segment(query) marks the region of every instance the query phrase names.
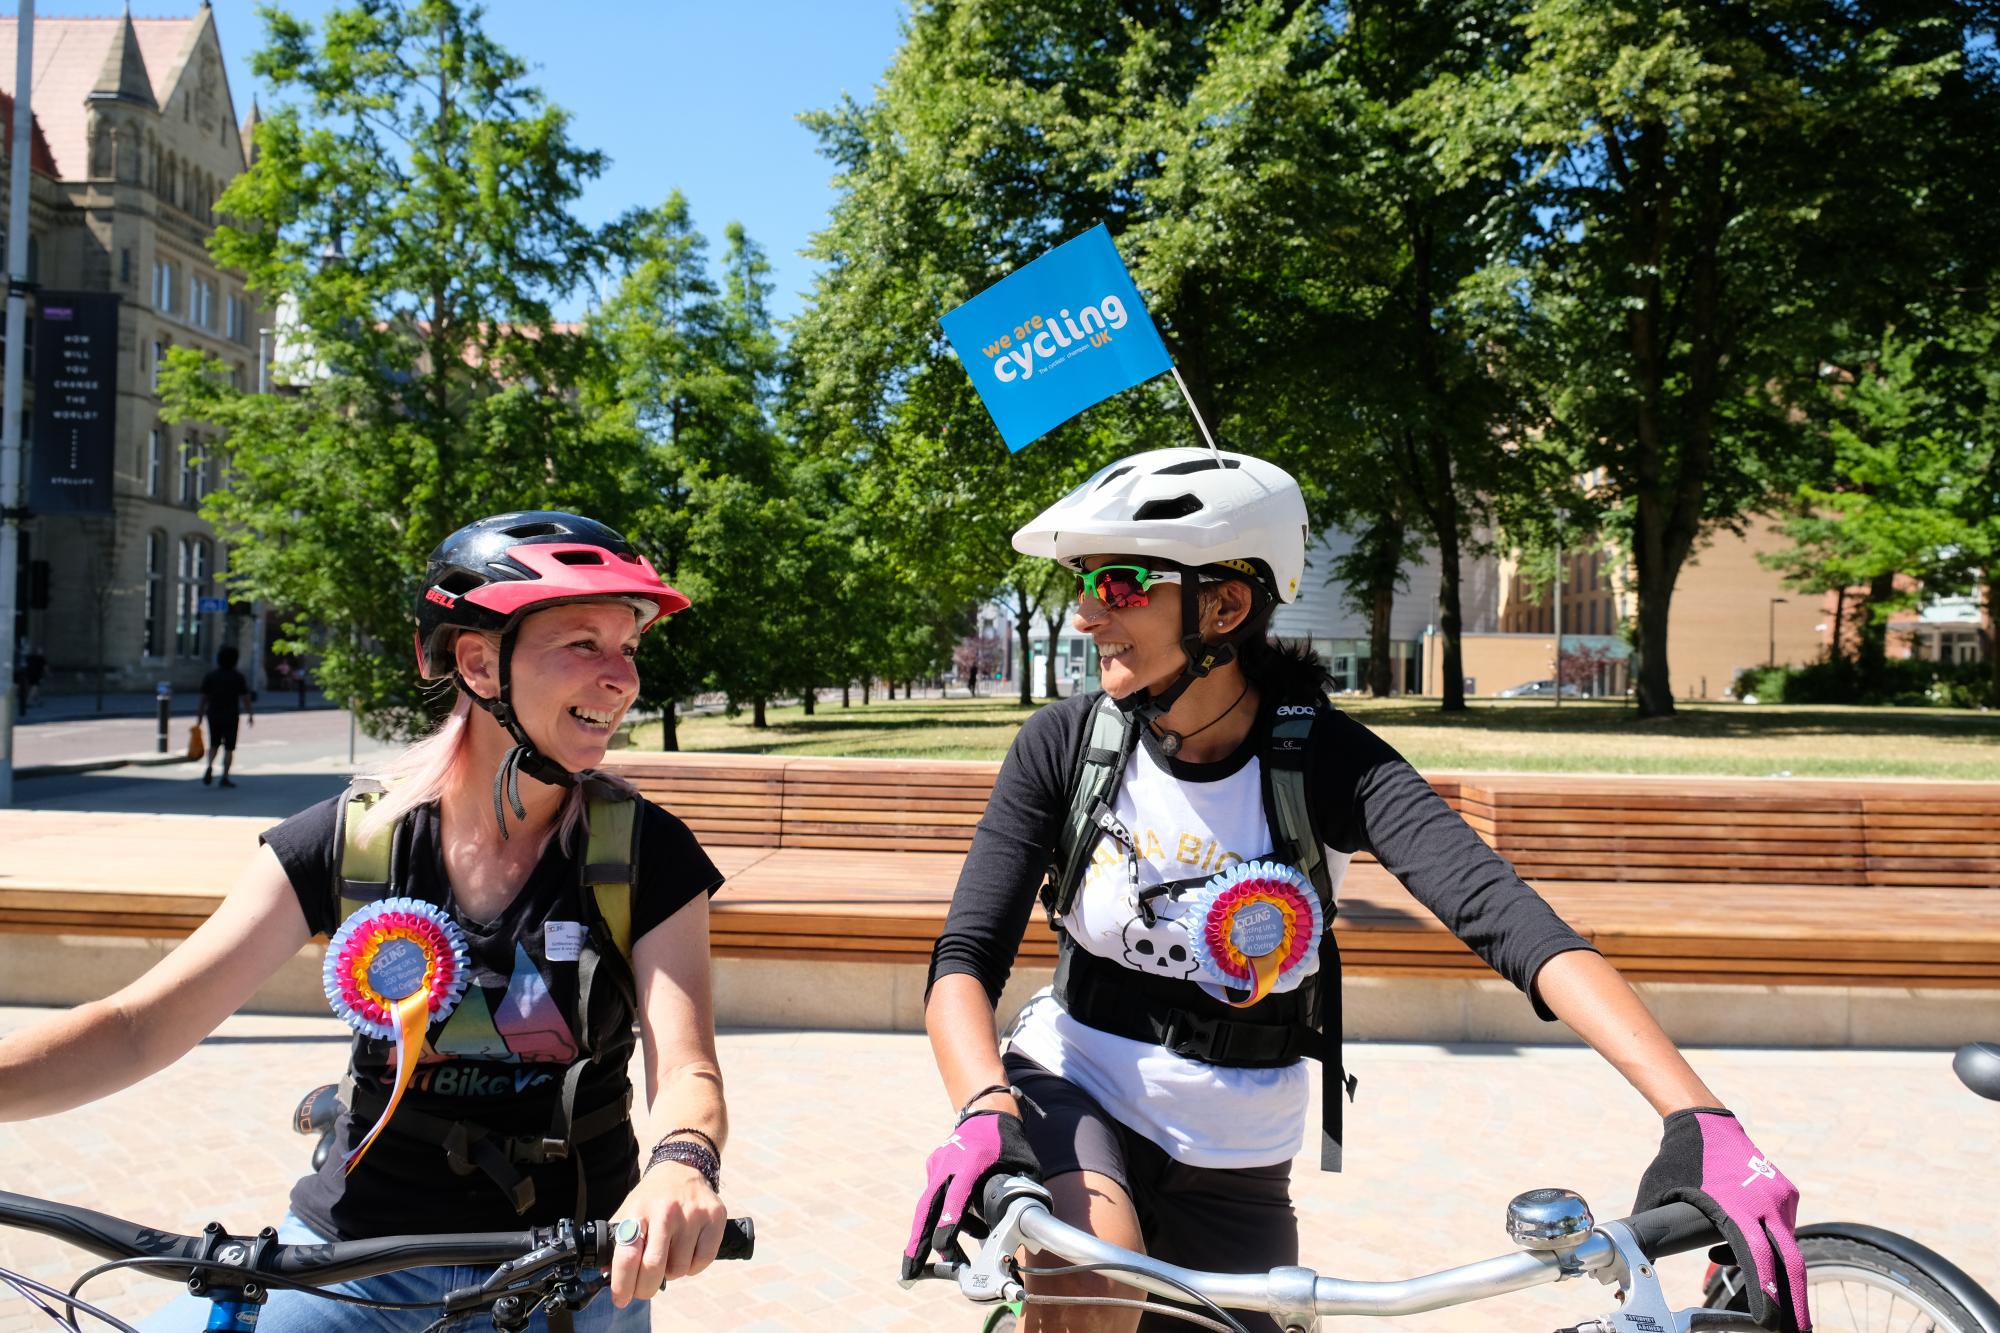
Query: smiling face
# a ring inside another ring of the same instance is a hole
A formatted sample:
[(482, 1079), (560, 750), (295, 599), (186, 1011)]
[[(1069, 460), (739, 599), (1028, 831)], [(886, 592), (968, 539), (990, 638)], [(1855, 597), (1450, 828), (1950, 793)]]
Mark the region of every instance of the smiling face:
[[(1142, 689), (1163, 690), (1183, 671), (1188, 659), (1179, 646), (1181, 627), (1180, 597), (1185, 593), (1184, 585), (1155, 583), (1146, 591), (1147, 605), (1114, 610), (1087, 593), (1080, 596), (1072, 624), (1077, 631), (1091, 635), (1099, 650), (1101, 687), (1113, 698), (1122, 699)], [(1095, 569), (1107, 563), (1147, 563), (1108, 555), (1093, 555), (1081, 561), (1084, 569)]]
[[(525, 730), (541, 753), (573, 773), (601, 762), (613, 732), (636, 697), (638, 678), (633, 659), (640, 639), (634, 609), (622, 600), (565, 604), (528, 614), (520, 623), (510, 665), (510, 701)], [(461, 674), (478, 693), (491, 699), (499, 692), (497, 640), (463, 634), (455, 645)]]

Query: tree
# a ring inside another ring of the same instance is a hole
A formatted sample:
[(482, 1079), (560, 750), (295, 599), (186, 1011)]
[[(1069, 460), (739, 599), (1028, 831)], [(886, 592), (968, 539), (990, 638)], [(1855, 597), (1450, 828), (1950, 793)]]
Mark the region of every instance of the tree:
[(433, 716), (409, 666), (410, 595), (428, 552), (449, 532), (480, 513), (537, 507), (575, 508), (622, 526), (621, 460), (587, 427), (571, 390), (592, 354), (583, 337), (556, 324), (551, 304), (585, 284), (607, 255), (609, 236), (578, 221), (572, 208), (605, 159), (570, 142), (566, 116), (526, 81), (526, 66), (484, 35), (480, 10), (449, 0), (368, 0), (329, 12), (319, 32), (278, 9), (266, 9), (267, 43), (252, 61), (257, 76), (300, 101), (277, 108), (258, 126), (255, 161), (224, 193), (210, 252), (283, 312), (280, 344), (289, 390), (265, 397), (237, 390), (190, 351), (175, 351), (162, 377), (163, 416), (224, 427), (233, 463), (231, 486), (210, 496), (204, 512), (231, 545), (237, 596), (261, 596), (290, 611), (284, 650), (316, 649), (327, 694), (356, 700), (372, 733), (411, 734)]
[(1898, 258), (1922, 188), (1911, 145), (1923, 138), (1922, 108), (1960, 56), (1956, 31), (1941, 31), (1922, 7), (1865, 12), (1810, 0), (1767, 6), (1679, 5), (1656, 0), (1613, 8), (1581, 0), (1536, 0), (1519, 20), (1528, 42), (1519, 58), (1440, 85), (1432, 116), (1441, 160), (1467, 179), (1530, 164), (1532, 171), (1490, 222), (1512, 238), (1490, 268), (1495, 303), (1511, 295), (1522, 312), (1537, 376), (1549, 389), (1547, 435), (1584, 472), (1598, 472), (1611, 503), (1627, 510), (1637, 586), (1638, 700), (1642, 716), (1673, 713), (1667, 631), (1673, 584), (1700, 534), (1757, 506), (1782, 484), (1803, 450), (1790, 409), (1817, 366), (1823, 333), (1838, 315), (1882, 306), (1909, 274)]

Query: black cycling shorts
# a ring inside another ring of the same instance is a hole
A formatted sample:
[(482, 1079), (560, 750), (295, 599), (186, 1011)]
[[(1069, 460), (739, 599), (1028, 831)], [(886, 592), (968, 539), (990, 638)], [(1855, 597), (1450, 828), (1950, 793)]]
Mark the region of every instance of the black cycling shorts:
[[(1027, 1133), (1046, 1179), (1086, 1170), (1115, 1180), (1134, 1202), (1148, 1254), (1185, 1267), (1218, 1272), (1254, 1272), (1299, 1262), (1298, 1221), (1289, 1196), (1290, 1161), (1257, 1168), (1202, 1168), (1177, 1162), (1151, 1140), (1112, 1118), (1088, 1093), (1023, 1056), (1010, 1053), (1003, 1058), (1008, 1077), (1040, 1110), (1022, 1107)], [(1140, 1333), (1181, 1333), (1191, 1325), (1169, 1316), (1148, 1314), (1139, 1322)], [(1248, 1329), (1277, 1333), (1277, 1323), (1268, 1316), (1237, 1312)]]

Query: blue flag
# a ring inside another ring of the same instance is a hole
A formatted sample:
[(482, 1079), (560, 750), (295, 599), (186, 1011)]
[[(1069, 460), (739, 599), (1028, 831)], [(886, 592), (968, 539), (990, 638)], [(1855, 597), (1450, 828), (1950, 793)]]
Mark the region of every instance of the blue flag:
[(1106, 228), (1101, 223), (1023, 267), (942, 317), (941, 324), (1011, 452), (1017, 451), (1091, 405), (1170, 369), (1172, 362)]

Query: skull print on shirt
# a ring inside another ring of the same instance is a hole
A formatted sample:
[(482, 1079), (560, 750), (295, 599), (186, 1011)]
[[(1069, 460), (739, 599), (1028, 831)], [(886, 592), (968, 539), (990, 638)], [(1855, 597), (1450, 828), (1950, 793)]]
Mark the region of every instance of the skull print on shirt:
[(1124, 961), (1127, 966), (1149, 974), (1175, 979), (1186, 979), (1194, 974), (1199, 965), (1190, 947), (1188, 936), (1178, 920), (1157, 919), (1150, 927), (1142, 915), (1134, 915), (1123, 927)]

